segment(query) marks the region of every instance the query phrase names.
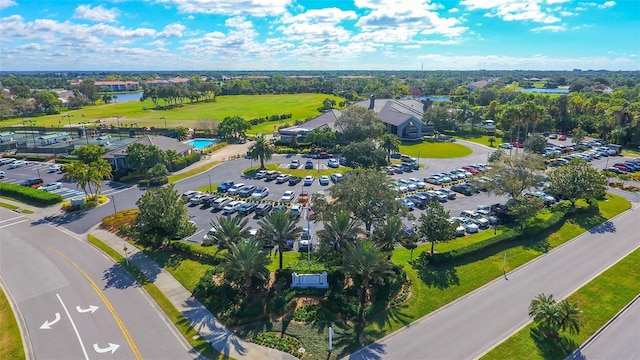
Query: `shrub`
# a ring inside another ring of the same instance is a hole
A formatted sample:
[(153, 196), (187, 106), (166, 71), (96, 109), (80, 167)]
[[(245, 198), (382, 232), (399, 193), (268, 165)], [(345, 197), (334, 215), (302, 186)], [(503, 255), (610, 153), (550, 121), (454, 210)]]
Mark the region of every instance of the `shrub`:
[(149, 180), (145, 179), (142, 179), (138, 181), (138, 186), (141, 187), (145, 187), (149, 186)]
[(4, 183), (0, 183), (0, 196), (4, 196), (10, 198), (29, 204), (40, 206), (47, 206), (62, 202), (63, 198), (59, 194), (55, 194), (18, 185)]
[(218, 265), (222, 259), (221, 255), (218, 249), (214, 248), (208, 248), (193, 244), (179, 241), (175, 241), (170, 244), (174, 250), (180, 253), (193, 260), (199, 261), (214, 265)]
[(158, 176), (160, 177), (155, 177), (150, 180), (149, 179), (148, 185), (151, 186), (161, 186), (168, 183), (169, 181), (167, 176)]

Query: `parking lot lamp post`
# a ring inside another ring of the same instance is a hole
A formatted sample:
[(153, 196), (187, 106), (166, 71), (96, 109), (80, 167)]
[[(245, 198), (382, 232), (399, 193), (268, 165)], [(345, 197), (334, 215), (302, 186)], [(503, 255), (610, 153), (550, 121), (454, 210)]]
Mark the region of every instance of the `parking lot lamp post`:
[(420, 150), (418, 150), (418, 155), (417, 159), (418, 171), (420, 167)]
[(32, 128), (31, 131), (33, 143), (33, 144), (34, 149), (36, 147), (35, 134), (35, 127), (36, 121), (34, 120), (29, 120), (30, 126)]
[(117, 213), (116, 204), (115, 202), (115, 198), (112, 194), (111, 196), (112, 202), (113, 202), (114, 214), (115, 216)]
[(36, 169), (38, 173), (38, 178), (41, 178), (40, 171), (39, 169)]
[(211, 179), (211, 175), (209, 174), (208, 173), (209, 185), (209, 193), (213, 192), (212, 191)]
[(167, 129), (167, 121), (166, 117), (162, 117), (159, 119), (163, 119), (164, 121), (164, 128)]

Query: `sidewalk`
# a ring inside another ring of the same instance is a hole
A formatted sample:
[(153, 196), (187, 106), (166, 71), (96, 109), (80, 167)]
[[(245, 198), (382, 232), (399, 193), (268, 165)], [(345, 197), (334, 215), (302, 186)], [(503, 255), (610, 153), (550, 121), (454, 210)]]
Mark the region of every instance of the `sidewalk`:
[(246, 143), (242, 144), (230, 144), (210, 154), (202, 156), (201, 160), (176, 172), (172, 173), (172, 175), (177, 175), (211, 162), (218, 161), (222, 162), (230, 160), (233, 158), (238, 156), (243, 157), (245, 156), (250, 147), (255, 142), (251, 141), (247, 141)]
[[(297, 358), (287, 353), (248, 342), (236, 336), (229, 330), (197, 300), (191, 296), (190, 292), (186, 289), (168, 272), (134, 246), (130, 246), (129, 261), (147, 276), (182, 314), (199, 333), (205, 339), (216, 349), (221, 353), (237, 359), (249, 359), (292, 360)], [(113, 233), (100, 229), (96, 226), (88, 232), (119, 252), (123, 250), (124, 240)]]

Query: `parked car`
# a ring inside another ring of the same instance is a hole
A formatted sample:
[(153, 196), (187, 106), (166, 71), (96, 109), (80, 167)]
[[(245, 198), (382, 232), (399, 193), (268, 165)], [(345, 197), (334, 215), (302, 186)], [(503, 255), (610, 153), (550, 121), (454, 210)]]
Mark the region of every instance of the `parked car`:
[(289, 165), (289, 168), (292, 169), (297, 169), (300, 165), (300, 161), (296, 159), (293, 159)]
[(241, 206), (246, 203), (245, 201), (237, 200), (238, 201), (233, 201), (224, 206), (222, 210), (223, 214), (229, 215), (235, 213), (240, 207)]
[(335, 183), (342, 181), (343, 177), (343, 175), (339, 173), (333, 173), (331, 176), (331, 180)]
[(427, 183), (438, 185), (442, 184), (442, 179), (441, 181), (440, 176), (432, 175), (424, 179), (424, 181)]
[(9, 164), (17, 160), (13, 158), (8, 158), (4, 157), (6, 158), (0, 158), (0, 165), (4, 165)]
[(273, 205), (270, 203), (261, 203), (257, 205), (255, 209), (255, 215), (258, 216), (263, 216), (267, 214), (273, 209)]
[(203, 243), (207, 244), (208, 243), (214, 240), (216, 232), (217, 232), (215, 227), (212, 227), (207, 231), (203, 237)]
[(405, 179), (399, 179), (398, 182), (398, 186), (401, 187), (405, 187), (409, 190), (407, 191), (413, 191), (417, 190), (417, 185), (414, 183)]
[(263, 199), (269, 195), (269, 189), (266, 187), (262, 187), (262, 186), (254, 189), (253, 193), (251, 195), (252, 198), (257, 199)]
[(234, 182), (232, 181), (224, 181), (226, 182), (222, 182), (217, 188), (217, 191), (223, 193), (228, 191), (234, 184)]
[(241, 188), (245, 186), (245, 184), (243, 183), (237, 183), (228, 188), (227, 193), (230, 195), (236, 195)]
[(48, 183), (39, 187), (38, 186), (38, 190), (49, 191), (60, 189), (62, 188), (63, 184), (60, 182), (50, 182), (52, 183)]
[(305, 191), (303, 191), (299, 194), (298, 198), (298, 202), (305, 203), (309, 200), (309, 193)]
[(4, 171), (0, 171), (0, 179), (4, 179), (5, 177), (6, 176)]
[(243, 204), (237, 209), (237, 211), (238, 213), (244, 216), (246, 216), (255, 210), (258, 204), (253, 202), (248, 202)]
[(289, 214), (293, 217), (300, 217), (302, 213), (303, 208), (302, 204), (299, 203), (295, 203), (291, 205), (289, 209)]
[(301, 183), (302, 178), (298, 176), (293, 176), (288, 179), (289, 186), (290, 185), (292, 186), (298, 184), (300, 181)]
[(28, 161), (20, 160), (16, 160), (12, 162), (10, 162), (8, 167), (9, 169), (13, 169), (28, 165), (29, 163)]
[(247, 197), (251, 196), (257, 187), (258, 186), (252, 185), (246, 185), (244, 186), (238, 190), (237, 195), (241, 197)]
[(265, 174), (265, 178), (267, 181), (271, 181), (277, 179), (281, 174), (281, 172), (273, 170), (269, 171), (268, 170), (266, 176)]
[(456, 227), (455, 231), (457, 236), (464, 236), (466, 231), (465, 227), (464, 227), (456, 217), (453, 217), (449, 219), (449, 222), (456, 225)]
[(421, 208), (421, 209), (426, 207), (430, 201), (430, 198), (422, 194), (413, 194), (406, 197), (409, 199), (413, 202), (416, 207)]
[(315, 177), (311, 175), (307, 175), (304, 179), (304, 186), (311, 186), (313, 184)]
[(255, 179), (264, 179), (266, 177), (267, 173), (267, 171), (265, 170), (258, 170), (255, 175)]
[(477, 233), (479, 230), (479, 228), (471, 219), (459, 217), (455, 219), (459, 220), (460, 225), (464, 227), (466, 232), (469, 233)]
[(287, 182), (291, 177), (291, 175), (289, 174), (280, 174), (276, 179), (276, 183), (279, 184), (281, 184)]
[(439, 189), (438, 191), (445, 194), (446, 195), (448, 200), (453, 200), (457, 198), (457, 196), (456, 192), (450, 189), (442, 188), (443, 189)]
[(228, 204), (233, 201), (233, 198), (227, 197), (220, 197), (213, 202), (212, 207), (215, 210), (221, 210)]
[(52, 164), (54, 165), (50, 165), (48, 169), (48, 173), (53, 173), (62, 171), (62, 165), (60, 164)]
[(20, 185), (35, 188), (37, 188), (43, 185), (44, 183), (44, 181), (40, 178), (28, 178), (20, 183)]
[(489, 228), (490, 224), (489, 220), (483, 217), (479, 214), (477, 212), (468, 210), (465, 210), (460, 213), (460, 217), (469, 219), (479, 227), (479, 228), (484, 229)]
[(319, 184), (323, 186), (325, 186), (329, 185), (330, 181), (329, 177), (325, 175), (321, 175), (319, 179)]
[(477, 213), (481, 215), (489, 221), (491, 225), (495, 225), (499, 223), (499, 219), (491, 214), (491, 211), (487, 205), (486, 209), (483, 205), (480, 205), (476, 210)]
[(513, 147), (514, 146), (508, 143), (502, 143), (498, 145), (499, 148), (506, 149), (512, 149)]
[(193, 206), (201, 204), (204, 199), (206, 195), (204, 194), (197, 194), (189, 198), (189, 203)]
[(207, 195), (202, 199), (201, 203), (204, 207), (208, 207), (212, 205), (214, 201), (220, 197), (219, 195)]
[(448, 200), (448, 195), (438, 190), (434, 191), (436, 198), (439, 202), (447, 202)]
[(308, 159), (305, 163), (305, 169), (312, 169), (314, 168), (314, 164), (313, 161), (309, 160)]
[(426, 183), (423, 181), (419, 179), (415, 178), (408, 178), (407, 180), (412, 183), (415, 184), (418, 189), (422, 189), (426, 188)]
[(290, 190), (289, 191), (285, 191), (283, 195), (281, 196), (280, 200), (283, 201), (290, 202), (291, 200), (292, 202), (295, 197), (295, 192)]
[(409, 211), (411, 211), (415, 209), (415, 205), (410, 199), (406, 198), (396, 198), (396, 202), (397, 201), (402, 205), (406, 207)]
[(339, 167), (339, 163), (337, 159), (332, 158), (328, 160), (327, 166), (331, 168), (337, 168)]
[(567, 136), (563, 134), (562, 133), (559, 137), (558, 135), (558, 140), (563, 141), (567, 140)]
[(310, 231), (309, 229), (303, 229), (300, 239), (298, 243), (298, 251), (303, 252), (311, 251), (312, 249), (312, 243)]

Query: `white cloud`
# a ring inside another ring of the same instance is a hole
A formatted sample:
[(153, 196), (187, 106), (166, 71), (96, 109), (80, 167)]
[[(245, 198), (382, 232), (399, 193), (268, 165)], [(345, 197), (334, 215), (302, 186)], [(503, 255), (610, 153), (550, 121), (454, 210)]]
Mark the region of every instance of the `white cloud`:
[(222, 14), (225, 15), (247, 15), (259, 17), (270, 16), (277, 16), (285, 12), (287, 7), (292, 3), (292, 0), (200, 0), (196, 1), (192, 0), (158, 0), (158, 2), (171, 5), (175, 5), (181, 12), (188, 13)]
[(341, 42), (348, 40), (351, 35), (351, 33), (338, 24), (346, 20), (355, 20), (357, 16), (355, 12), (351, 11), (346, 11), (336, 8), (328, 8), (326, 9), (318, 9), (312, 10), (293, 16), (287, 13), (279, 21), (284, 24), (276, 29), (286, 36), (287, 41), (299, 41), (305, 43), (318, 43)]
[(161, 32), (160, 31), (157, 35), (158, 38), (179, 37), (183, 37), (183, 33), (186, 28), (184, 25), (177, 23), (167, 25)]
[[(462, 0), (459, 4), (465, 6), (470, 10), (485, 10), (490, 11), (484, 15), (490, 17), (496, 16), (506, 21), (530, 21), (544, 23), (553, 23), (561, 21), (547, 9), (543, 10), (541, 7), (542, 0)], [(561, 1), (547, 0), (549, 4), (553, 4), (561, 2)]]
[(598, 5), (598, 8), (603, 9), (612, 7), (616, 5), (616, 2), (614, 1), (606, 1), (606, 2), (600, 5)]
[(8, 7), (17, 5), (17, 3), (15, 1), (11, 0), (0, 0), (0, 10), (1, 10)]
[(450, 13), (456, 13), (460, 11), (458, 8), (452, 8), (447, 11)]
[(528, 57), (517, 57), (502, 55), (449, 56), (440, 54), (425, 54), (417, 58), (424, 61), (424, 66), (425, 70), (438, 70), (442, 69), (461, 70), (473, 70), (477, 69), (496, 70), (569, 70), (577, 68), (585, 69), (607, 69), (616, 70), (637, 68), (637, 61), (629, 57), (610, 58), (606, 57), (555, 57), (536, 55)]
[(79, 19), (83, 19), (92, 21), (97, 22), (115, 22), (119, 12), (117, 9), (107, 9), (100, 5), (93, 8), (89, 5), (79, 5), (75, 10), (73, 17)]
[(535, 28), (532, 28), (531, 31), (536, 32), (557, 32), (566, 31), (567, 27), (563, 25), (546, 25), (548, 26), (543, 26)]
[(568, 11), (560, 11), (559, 15), (566, 17), (570, 16), (574, 16), (578, 14)]

